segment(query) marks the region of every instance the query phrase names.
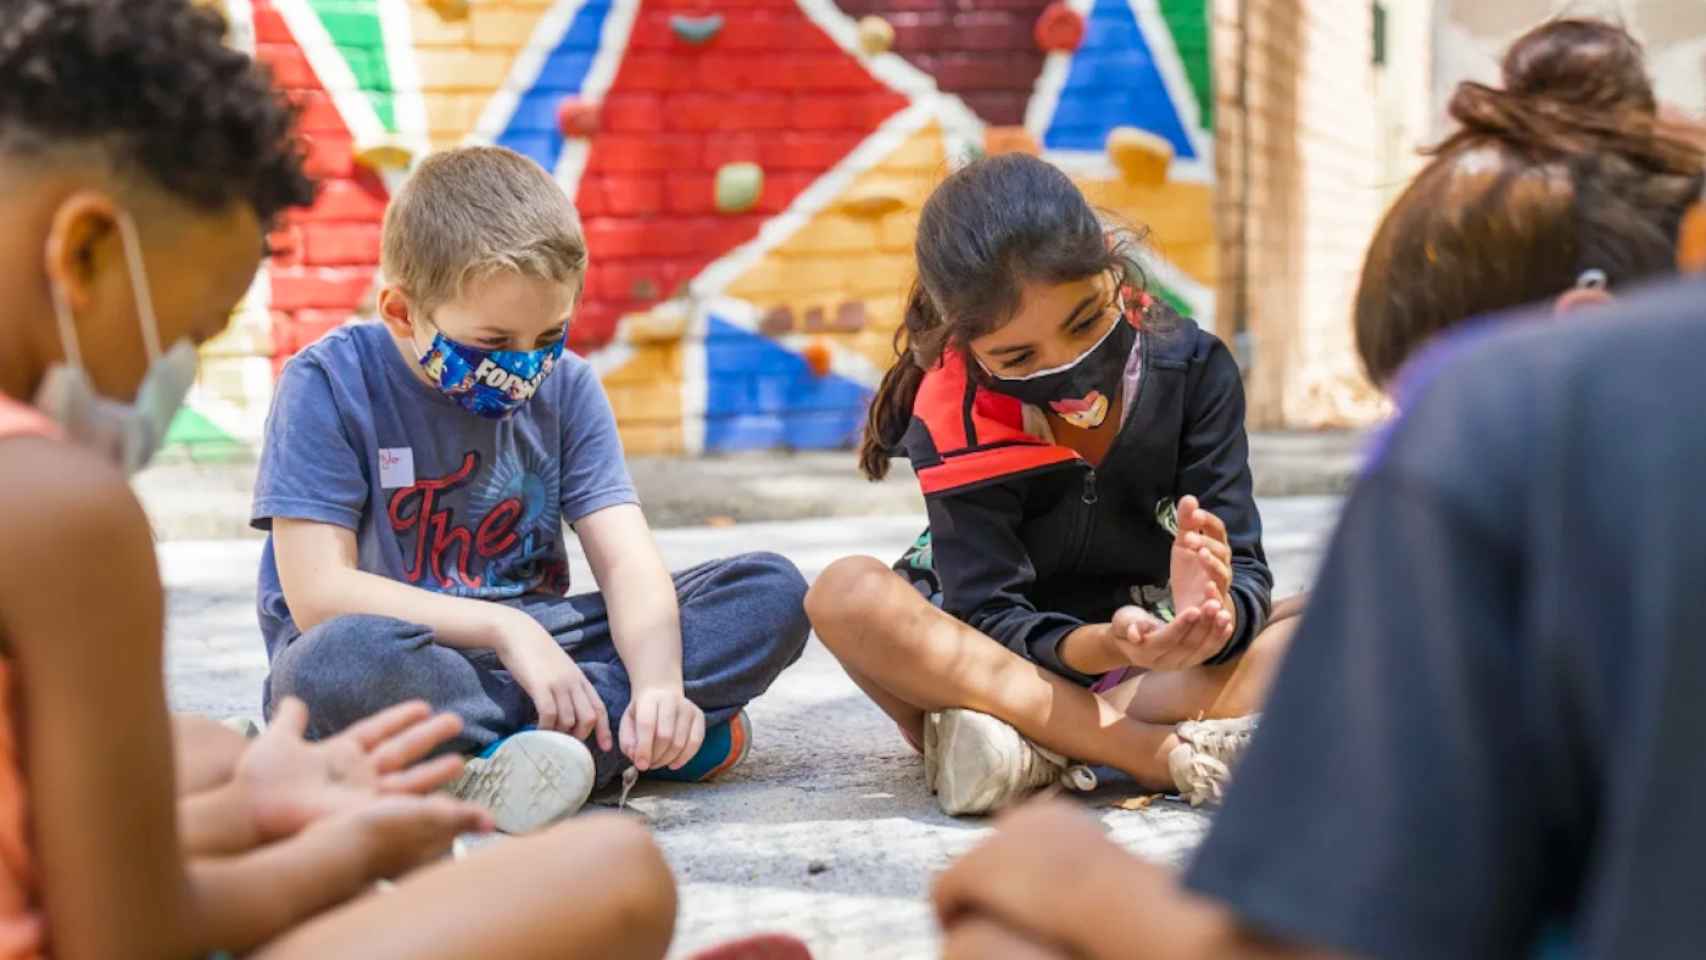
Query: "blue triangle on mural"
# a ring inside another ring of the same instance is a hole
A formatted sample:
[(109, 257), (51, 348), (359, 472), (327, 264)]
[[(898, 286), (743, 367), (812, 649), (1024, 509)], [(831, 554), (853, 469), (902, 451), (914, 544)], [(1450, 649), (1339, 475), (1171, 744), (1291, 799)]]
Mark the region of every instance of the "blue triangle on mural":
[(708, 452), (787, 447), (798, 449), (845, 447), (857, 438), (871, 392), (864, 384), (833, 374), (816, 376), (804, 358), (768, 338), (743, 329), (715, 316), (710, 316), (705, 344), (705, 374), (707, 385), (704, 446)]
[[(1170, 141), (1178, 158), (1196, 159), (1196, 149), (1155, 61), (1151, 45), (1134, 16), (1128, 0), (1096, 0), (1082, 47), (1075, 54), (1052, 120), (1043, 138), (1046, 149), (1102, 151), (1109, 133), (1117, 126), (1131, 126), (1150, 131)], [(1158, 42), (1172, 42), (1166, 36), (1154, 39)]]
[(588, 0), (576, 13), (567, 30), (548, 56), (532, 86), (522, 94), (505, 129), (497, 140), (499, 144), (531, 157), (549, 171), (555, 170), (565, 142), (557, 121), (557, 109), (563, 98), (580, 92), (599, 50), (605, 21), (612, 7), (612, 0)]

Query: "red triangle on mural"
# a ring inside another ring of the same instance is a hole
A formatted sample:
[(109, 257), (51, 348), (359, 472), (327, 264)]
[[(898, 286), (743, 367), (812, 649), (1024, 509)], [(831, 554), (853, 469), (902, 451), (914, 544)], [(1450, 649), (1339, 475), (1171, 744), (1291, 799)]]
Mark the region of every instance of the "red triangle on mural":
[[(758, 230), (908, 102), (878, 81), (789, 0), (750, 0), (738, 7), (664, 0), (646, 0), (638, 13), (621, 65), (604, 100), (600, 130), (593, 138), (577, 197), (593, 262), (585, 297), (571, 335), (579, 350), (608, 342), (620, 317), (668, 297), (715, 260), (758, 235)], [(736, 162), (757, 163), (764, 171), (762, 192), (753, 208), (741, 213), (718, 213), (714, 188), (719, 167)]]
[(321, 182), (319, 198), (310, 209), (291, 212), (270, 239), (274, 254), (268, 264), (273, 322), (274, 369), (326, 331), (347, 321), (368, 297), (379, 263), (380, 231), (389, 194), (378, 175), (354, 162), (352, 134), (287, 24), (268, 0), (253, 0), (257, 58), (273, 70), (275, 80), (301, 108), (301, 130), (309, 145), (308, 171)]

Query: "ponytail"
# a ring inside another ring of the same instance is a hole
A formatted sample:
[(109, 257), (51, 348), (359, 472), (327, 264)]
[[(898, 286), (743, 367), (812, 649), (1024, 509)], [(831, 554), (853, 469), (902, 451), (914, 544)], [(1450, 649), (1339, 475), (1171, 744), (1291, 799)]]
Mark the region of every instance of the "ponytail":
[(897, 453), (911, 421), (913, 407), (928, 364), (939, 359), (946, 331), (932, 301), (920, 282), (915, 282), (908, 298), (903, 324), (896, 330), (894, 341), (896, 360), (884, 376), (871, 402), (860, 452), (860, 470), (869, 480), (879, 481), (887, 475), (891, 458)]

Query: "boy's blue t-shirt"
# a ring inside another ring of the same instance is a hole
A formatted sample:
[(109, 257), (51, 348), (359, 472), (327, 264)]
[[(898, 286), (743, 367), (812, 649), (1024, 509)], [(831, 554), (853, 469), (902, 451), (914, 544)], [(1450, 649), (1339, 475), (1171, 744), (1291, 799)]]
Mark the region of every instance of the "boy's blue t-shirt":
[[(338, 329), (293, 358), (283, 370), (266, 426), (250, 523), (269, 532), (274, 517), (330, 523), (356, 532), (360, 570), (445, 594), (496, 600), (531, 593), (564, 594), (570, 585), (564, 526), (611, 505), (638, 503), (608, 401), (590, 365), (567, 353), (531, 400), (508, 420), (496, 421), (470, 414), (416, 376), (383, 325), (368, 323)], [(258, 580), (259, 619), (270, 658), (297, 633), (282, 592), (269, 536)]]

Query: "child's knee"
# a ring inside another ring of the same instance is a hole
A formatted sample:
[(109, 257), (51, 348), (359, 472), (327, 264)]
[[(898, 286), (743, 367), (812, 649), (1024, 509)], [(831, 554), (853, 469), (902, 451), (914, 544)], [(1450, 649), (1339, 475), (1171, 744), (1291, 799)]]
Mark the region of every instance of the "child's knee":
[(854, 556), (835, 561), (818, 578), (806, 595), (805, 608), (812, 625), (825, 640), (840, 632), (840, 628), (858, 618), (870, 616), (881, 609), (881, 599), (892, 586), (895, 579), (893, 571), (880, 561), (868, 556)]
[(407, 673), (406, 660), (418, 657), (424, 640), (430, 644), (430, 636), (423, 628), (390, 618), (367, 615), (347, 615), (315, 626), (281, 650), (271, 665), (268, 703), (272, 707), (291, 695), (303, 701), (309, 707), (311, 735), (325, 735), (403, 697), (385, 699)]
[(556, 862), (575, 866), (573, 872), (579, 878), (581, 867), (590, 862), (612, 865), (606, 875), (607, 891), (612, 899), (611, 910), (622, 917), (621, 928), (658, 941), (660, 954), (670, 941), (677, 910), (677, 890), (672, 872), (660, 849), (648, 831), (630, 818), (611, 815), (578, 818), (571, 823), (581, 829), (574, 831), (558, 830), (564, 850)]

